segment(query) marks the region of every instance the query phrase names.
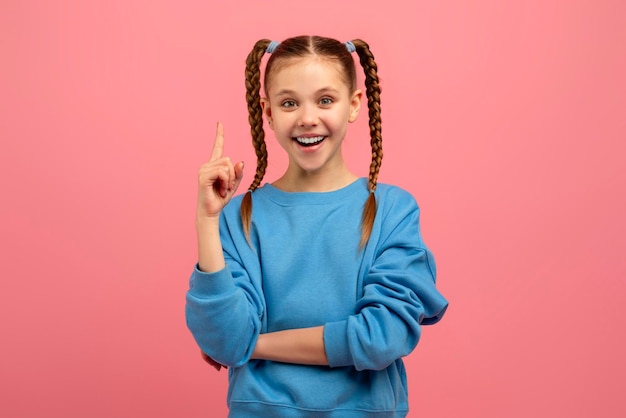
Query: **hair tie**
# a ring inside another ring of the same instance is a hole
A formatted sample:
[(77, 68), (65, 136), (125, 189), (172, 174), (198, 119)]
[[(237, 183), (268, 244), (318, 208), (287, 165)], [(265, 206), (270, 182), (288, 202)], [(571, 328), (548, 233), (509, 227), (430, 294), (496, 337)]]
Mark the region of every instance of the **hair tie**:
[(280, 42), (276, 41), (271, 41), (267, 47), (266, 50), (267, 53), (273, 53), (280, 44)]
[(345, 45), (349, 53), (352, 53), (356, 51), (356, 47), (355, 46), (351, 41), (347, 41), (346, 43), (345, 41)]

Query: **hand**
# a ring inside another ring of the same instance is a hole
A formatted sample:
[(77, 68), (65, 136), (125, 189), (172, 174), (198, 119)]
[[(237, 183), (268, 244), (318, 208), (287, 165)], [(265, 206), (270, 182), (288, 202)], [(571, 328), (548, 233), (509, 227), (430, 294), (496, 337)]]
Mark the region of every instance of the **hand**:
[(243, 177), (243, 161), (234, 165), (229, 157), (223, 157), (224, 141), (224, 132), (223, 125), (218, 122), (216, 136), (209, 162), (201, 166), (198, 176), (198, 202), (197, 215), (198, 219), (207, 218), (217, 218), (224, 207), (231, 199), (234, 195)]
[(201, 351), (201, 355), (204, 361), (205, 361), (213, 367), (218, 371), (220, 371), (222, 367), (227, 368), (227, 366), (222, 365), (214, 360), (209, 356), (205, 353)]

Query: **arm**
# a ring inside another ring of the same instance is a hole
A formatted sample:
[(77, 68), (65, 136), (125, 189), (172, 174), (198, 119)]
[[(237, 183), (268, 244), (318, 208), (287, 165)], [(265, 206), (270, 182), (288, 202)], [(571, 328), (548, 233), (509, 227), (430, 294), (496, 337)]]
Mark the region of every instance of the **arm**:
[(283, 362), (292, 363), (314, 365), (328, 365), (324, 345), (324, 326), (296, 329), (279, 331), (260, 335), (252, 355), (252, 359), (260, 359)]
[(436, 323), (443, 315), (449, 302), (436, 290), (434, 257), (422, 241), (419, 224), (419, 208), (411, 195), (398, 189), (392, 189), (382, 196), (377, 196), (379, 207), (373, 232), (366, 250), (366, 258), (372, 261), (363, 280), (362, 294), (357, 302), (356, 313), (345, 320), (324, 324), (324, 339), (327, 358), (331, 367), (352, 366), (359, 370), (369, 369), (378, 370), (385, 368), (394, 361), (410, 353), (415, 347), (420, 337), (422, 325)]
[(218, 124), (217, 134), (210, 161), (201, 167), (198, 177), (198, 203), (196, 217), (196, 224), (198, 239), (198, 263), (192, 274), (186, 300), (186, 316), (187, 324), (202, 352), (224, 365), (237, 365), (247, 361), (253, 349), (260, 330), (259, 312), (262, 308), (261, 298), (258, 294), (258, 286), (253, 286), (244, 267), (238, 268), (234, 274), (226, 267), (223, 248), (223, 243), (228, 244), (229, 234), (223, 230), (220, 236), (220, 228), (228, 229), (222, 211), (231, 200), (243, 175), (243, 162), (233, 166), (230, 159), (222, 156), (224, 139), (222, 125)]
[(225, 265), (219, 231), (219, 215), (213, 218), (205, 217), (197, 217), (196, 222), (197, 243), (198, 253), (198, 269), (204, 272), (216, 272), (223, 269)]

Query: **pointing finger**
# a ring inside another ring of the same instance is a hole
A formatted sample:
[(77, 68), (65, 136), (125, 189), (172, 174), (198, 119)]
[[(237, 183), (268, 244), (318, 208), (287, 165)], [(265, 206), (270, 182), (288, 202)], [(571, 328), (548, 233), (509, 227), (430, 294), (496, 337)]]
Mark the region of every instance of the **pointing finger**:
[(218, 121), (215, 140), (212, 151), (210, 161), (214, 161), (222, 156), (224, 147), (224, 132), (223, 125)]

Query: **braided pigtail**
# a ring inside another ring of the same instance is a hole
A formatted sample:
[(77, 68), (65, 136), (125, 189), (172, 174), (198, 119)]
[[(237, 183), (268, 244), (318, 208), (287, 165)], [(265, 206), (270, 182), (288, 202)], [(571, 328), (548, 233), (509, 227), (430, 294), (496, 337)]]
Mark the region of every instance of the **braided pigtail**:
[(260, 103), (260, 71), (261, 61), (271, 41), (263, 39), (256, 42), (256, 43), (246, 60), (245, 76), (246, 94), (249, 116), (248, 118), (251, 129), (252, 140), (257, 158), (257, 169), (252, 183), (243, 198), (240, 209), (240, 214), (245, 234), (248, 241), (250, 241), (250, 232), (252, 212), (252, 192), (258, 188), (264, 176), (267, 166), (267, 151), (265, 141), (265, 133), (263, 127), (262, 109)]
[(380, 89), (377, 71), (377, 65), (367, 43), (359, 39), (356, 39), (352, 41), (358, 55), (365, 74), (366, 94), (368, 101), (370, 137), (370, 142), (372, 150), (372, 160), (370, 166), (368, 186), (370, 193), (365, 205), (362, 217), (362, 231), (360, 244), (361, 248), (367, 243), (371, 234), (376, 213), (376, 202), (374, 191), (376, 190), (378, 177), (382, 161), (383, 153), (382, 147), (380, 93)]

